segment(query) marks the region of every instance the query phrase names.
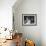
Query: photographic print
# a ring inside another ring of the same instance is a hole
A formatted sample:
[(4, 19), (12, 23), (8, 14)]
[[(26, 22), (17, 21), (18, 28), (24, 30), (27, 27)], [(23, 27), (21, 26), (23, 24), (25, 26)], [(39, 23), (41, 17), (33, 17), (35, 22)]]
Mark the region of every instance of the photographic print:
[(22, 14), (22, 25), (29, 26), (33, 26), (37, 25), (37, 14)]

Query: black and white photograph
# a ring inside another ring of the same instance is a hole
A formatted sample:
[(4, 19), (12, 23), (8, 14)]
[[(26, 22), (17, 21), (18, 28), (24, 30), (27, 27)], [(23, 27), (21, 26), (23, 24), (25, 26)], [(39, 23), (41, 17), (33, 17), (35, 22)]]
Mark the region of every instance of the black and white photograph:
[(22, 23), (23, 25), (32, 26), (37, 24), (37, 20), (35, 19), (37, 19), (36, 15), (38, 14), (22, 14), (22, 19), (23, 17), (22, 21), (24, 21)]

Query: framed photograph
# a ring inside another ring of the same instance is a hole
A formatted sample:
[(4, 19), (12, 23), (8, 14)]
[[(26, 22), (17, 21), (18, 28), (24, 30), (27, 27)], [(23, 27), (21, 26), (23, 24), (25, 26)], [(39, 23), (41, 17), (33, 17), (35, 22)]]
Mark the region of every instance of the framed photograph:
[(27, 26), (36, 26), (37, 24), (37, 14), (22, 14), (22, 25)]

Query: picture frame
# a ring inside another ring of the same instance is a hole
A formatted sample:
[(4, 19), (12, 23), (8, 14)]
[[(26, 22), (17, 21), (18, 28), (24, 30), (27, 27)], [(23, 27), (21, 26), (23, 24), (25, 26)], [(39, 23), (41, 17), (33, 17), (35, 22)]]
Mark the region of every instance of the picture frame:
[(37, 24), (37, 14), (22, 14), (22, 25), (25, 26), (36, 26)]

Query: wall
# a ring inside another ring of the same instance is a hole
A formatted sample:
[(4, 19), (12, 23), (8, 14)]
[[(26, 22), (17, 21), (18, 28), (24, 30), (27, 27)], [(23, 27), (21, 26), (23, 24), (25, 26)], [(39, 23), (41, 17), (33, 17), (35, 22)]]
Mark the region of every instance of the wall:
[[(24, 0), (20, 3), (21, 4), (16, 7), (14, 4), (15, 7), (13, 9), (14, 17), (15, 23), (14, 21), (15, 26), (15, 30), (18, 30), (18, 32), (22, 32), (23, 33), (23, 37), (26, 38), (30, 39), (35, 41), (36, 46), (41, 46), (41, 32), (40, 25), (41, 19), (40, 21), (41, 13), (40, 15), (41, 10), (40, 12), (41, 8), (40, 0)], [(22, 14), (37, 14), (37, 26), (22, 26)]]
[(0, 0), (0, 27), (6, 27), (10, 29), (12, 28), (12, 8), (13, 4), (17, 1), (15, 0)]
[(46, 0), (42, 0), (41, 3), (41, 25), (40, 23), (41, 27), (41, 36), (42, 40), (41, 38), (42, 42), (42, 46), (46, 46)]

